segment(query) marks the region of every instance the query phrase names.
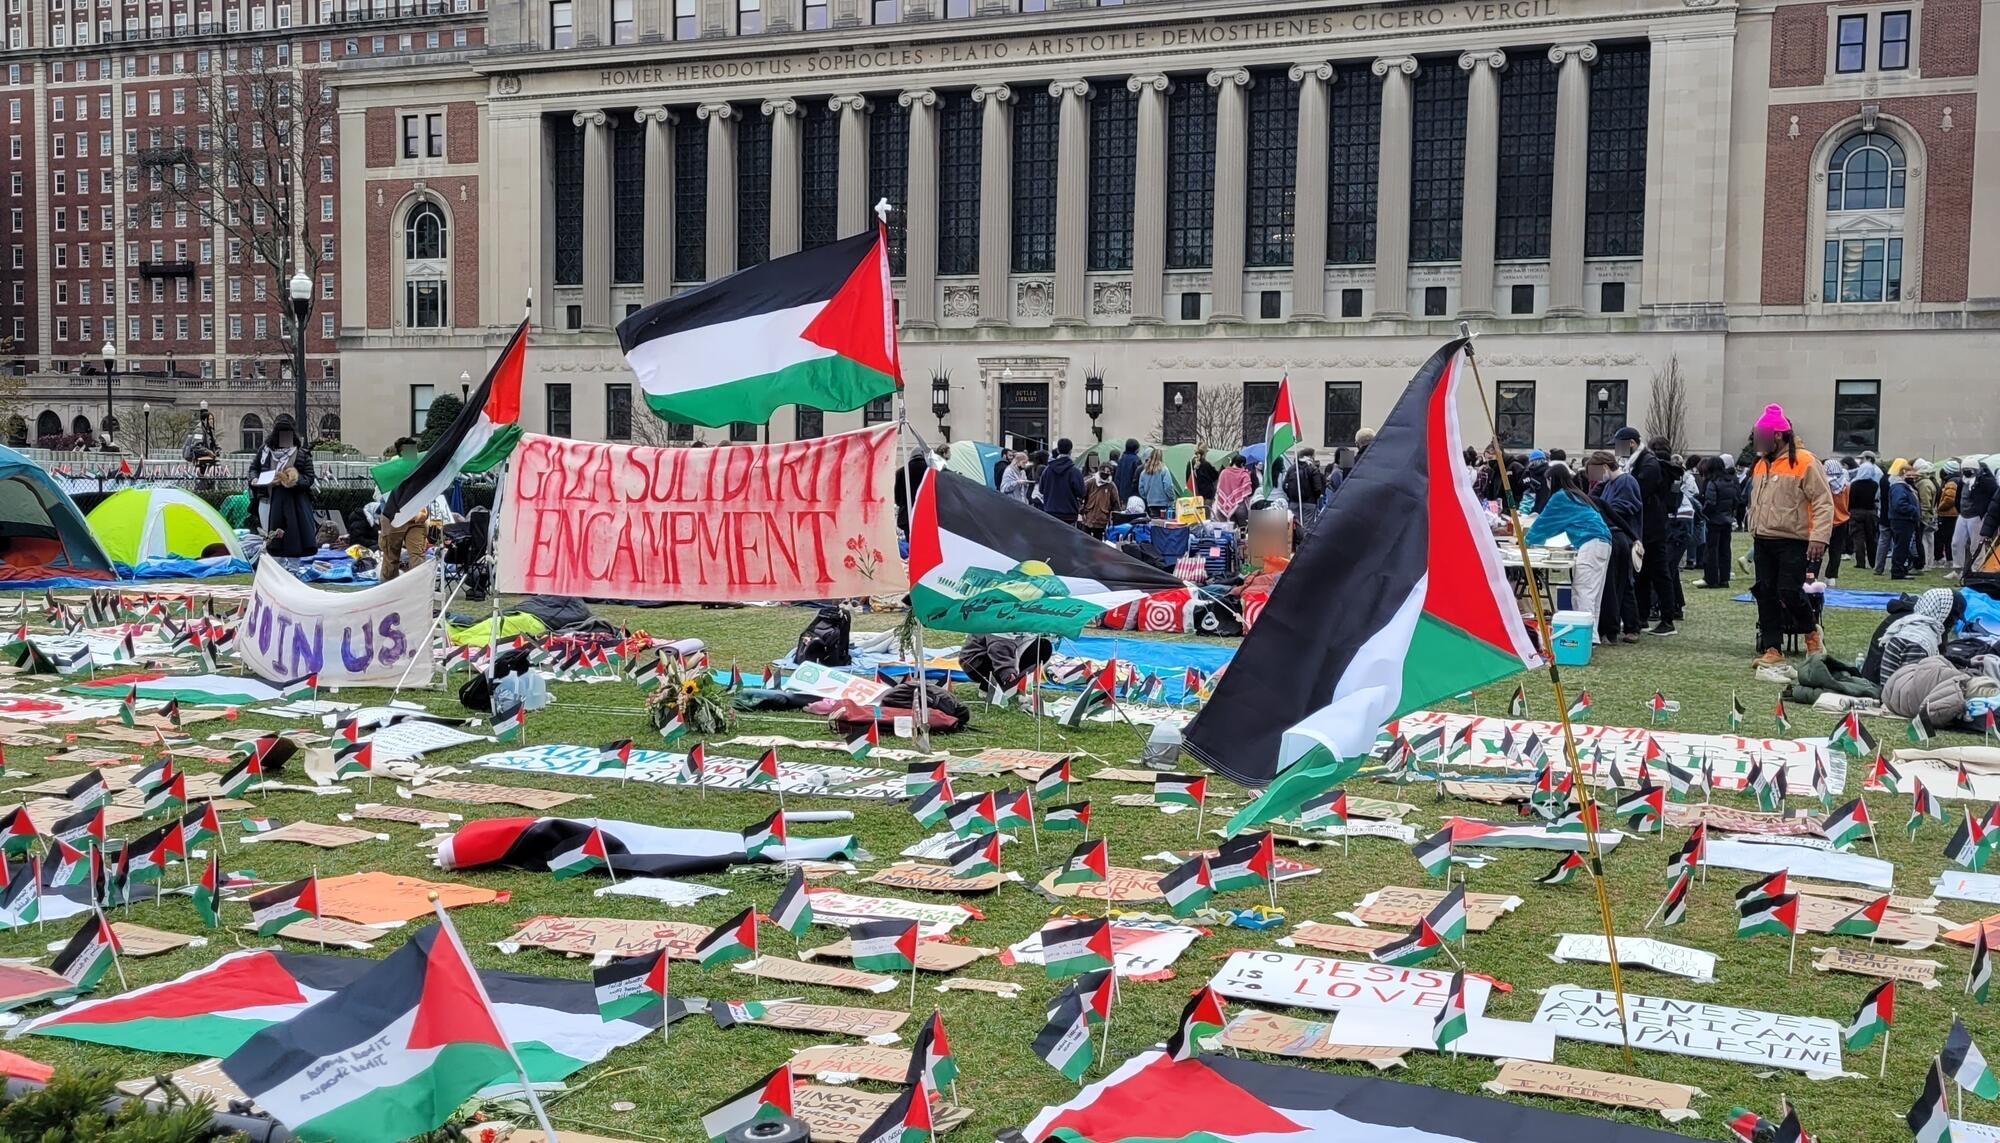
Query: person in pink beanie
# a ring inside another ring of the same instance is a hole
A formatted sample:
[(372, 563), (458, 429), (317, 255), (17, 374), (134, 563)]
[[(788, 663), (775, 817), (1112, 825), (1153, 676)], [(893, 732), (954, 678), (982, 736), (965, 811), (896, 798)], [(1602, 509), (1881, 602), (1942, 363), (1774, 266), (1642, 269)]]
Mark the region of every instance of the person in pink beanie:
[(1782, 663), (1784, 636), (1803, 632), (1808, 654), (1824, 653), (1816, 618), (1803, 590), (1808, 570), (1821, 559), (1833, 529), (1834, 506), (1831, 488), (1820, 462), (1799, 445), (1792, 425), (1781, 406), (1770, 403), (1753, 424), (1752, 442), (1756, 457), (1749, 470), (1747, 524), (1752, 537), (1755, 581), (1752, 591), (1758, 608), (1757, 666)]

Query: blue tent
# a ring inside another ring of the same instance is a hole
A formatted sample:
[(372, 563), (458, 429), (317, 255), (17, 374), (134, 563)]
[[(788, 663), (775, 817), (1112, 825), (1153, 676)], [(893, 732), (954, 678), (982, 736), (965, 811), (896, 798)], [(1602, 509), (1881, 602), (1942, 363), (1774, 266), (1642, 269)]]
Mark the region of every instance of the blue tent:
[(38, 464), (12, 449), (0, 447), (0, 581), (10, 586), (41, 585), (46, 581), (70, 578), (95, 581), (114, 577), (112, 563), (73, 501)]

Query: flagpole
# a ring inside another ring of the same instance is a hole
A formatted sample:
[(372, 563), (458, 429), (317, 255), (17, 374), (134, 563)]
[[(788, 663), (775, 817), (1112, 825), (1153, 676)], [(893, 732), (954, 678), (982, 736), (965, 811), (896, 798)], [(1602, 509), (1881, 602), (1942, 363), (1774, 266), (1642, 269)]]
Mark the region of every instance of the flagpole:
[[(499, 1019), (476, 968), (472, 963), (458, 934), (436, 892), (432, 891), (428, 894), (433, 910), (439, 921), (442, 932), (452, 943), (461, 960), (469, 971), (468, 976), (488, 1016), (499, 1030)], [(547, 1143), (559, 1143), (559, 1139), (510, 1039), (502, 1029), (501, 1036), (526, 1098)]]
[(1797, 940), (1797, 927), (1795, 926), (1792, 932), (1790, 944), (1790, 951), (1788, 955), (1788, 976), (1793, 974), (1794, 970)]
[(1878, 1075), (1878, 1079), (1886, 1077), (1886, 1061), (1891, 1033), (1891, 1029), (1885, 1028), (1883, 1034), (1883, 1040)]
[[(1564, 756), (1579, 788), (1583, 781), (1574, 728), (1570, 719), (1559, 668), (1552, 655), (1552, 629), (1536, 582), (1536, 574), (1517, 506), (1514, 501), (1505, 456), (1505, 446), (1497, 430), (1492, 404), (1488, 403), (1468, 322), (1460, 321), (1458, 330), (1465, 339), (1465, 356), (1491, 430), (1498, 476), (1511, 530), (1521, 556), (1523, 580), (1542, 647), (1551, 650), (1547, 665), (1554, 701), (1563, 734)], [(1607, 955), (1626, 1067), (1634, 1067), (1627, 1019), (1621, 967), (1616, 946), (1615, 922), (1603, 864), (1602, 851), (1594, 828), (1586, 821), (1586, 834), (1590, 869), (1607, 946)]]
[(129, 984), (122, 969), (122, 963), (118, 955), (116, 938), (109, 921), (105, 918), (101, 909), (94, 906), (93, 911), (109, 940), (109, 946), (113, 964), (119, 978), (121, 990), (129, 990)]
[[(465, 576), (461, 575), (460, 579), (451, 586), (438, 606), (437, 611), (421, 642), (415, 645), (421, 653), (412, 656), (397, 684), (392, 690), (391, 701), (395, 699), (406, 684), (423, 650), (427, 650), (430, 646), (444, 620), (450, 606), (465, 583)], [(318, 679), (314, 678), (313, 697), (316, 702)], [(438, 559), (438, 574), (442, 577), (443, 561)], [(426, 686), (430, 679), (427, 674)], [(447, 663), (447, 676), (450, 671)]]
[(663, 983), (662, 1037), (663, 1047), (669, 1046), (670, 1040), (671, 1010), (671, 956), (667, 948), (663, 946), (659, 951), (662, 961)]

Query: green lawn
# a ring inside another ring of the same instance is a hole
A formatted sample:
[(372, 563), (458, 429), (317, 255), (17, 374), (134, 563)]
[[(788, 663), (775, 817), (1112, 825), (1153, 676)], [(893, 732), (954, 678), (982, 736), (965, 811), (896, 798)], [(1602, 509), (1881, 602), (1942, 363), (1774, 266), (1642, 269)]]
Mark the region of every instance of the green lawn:
[[(1791, 1072), (1759, 1079), (1752, 1067), (1641, 1051), (1633, 1061), (1638, 1074), (1700, 1086), (1707, 1094), (1688, 1133), (1721, 1140), (1733, 1104), (1773, 1114), (1784, 1092), (1800, 1106), (1807, 1130), (1834, 1141), (1903, 1139), (1902, 1118), (1949, 1023), (1969, 954), (1943, 944), (1920, 954), (1944, 962), (1937, 991), (1903, 990), (1885, 1080), (1877, 1083), (1873, 1049), (1849, 1059), (1870, 1078), (1812, 1083)], [(670, 1051), (652, 1037), (574, 1079), (580, 1089), (554, 1105), (558, 1125), (637, 1139), (694, 1140), (698, 1114), (816, 1040), (800, 1033), (744, 1027), (725, 1032), (699, 1017), (675, 1027)], [(1673, 729), (1723, 731), (1732, 690), (1750, 711), (1749, 730), (1769, 733), (1776, 688), (1751, 677), (1753, 606), (1695, 588), (1688, 574), (1689, 614), (1678, 636), (1600, 650), (1592, 666), (1568, 672), (1569, 686), (1589, 688), (1599, 723), (1642, 724), (1656, 688), (1682, 704)], [(962, 1066), (959, 1094), (977, 1113), (954, 1137), (980, 1140), (1076, 1090), (1029, 1051), (1050, 987), (1037, 967), (1009, 969), (986, 959), (965, 974), (1024, 982), (1019, 1001), (974, 992), (922, 993), (919, 1007), (939, 1002)], [(1717, 870), (1696, 890), (1687, 922), (1665, 936), (1721, 954), (1717, 982), (1705, 985), (1635, 969), (1625, 976), (1632, 991), (1831, 1018), (1844, 1024), (1874, 980), (1812, 972), (1806, 947), (1857, 938), (1804, 938), (1797, 975), (1785, 976), (1786, 944), (1774, 938), (1734, 941), (1731, 892), (1750, 877)], [(1471, 941), (1469, 966), (1512, 985), (1487, 1006), (1495, 1018), (1530, 1019), (1540, 990), (1558, 982), (1608, 986), (1605, 967), (1549, 962), (1555, 932), (1596, 932), (1597, 916), (1588, 883), (1548, 889), (1533, 882), (1554, 860), (1550, 853), (1507, 853), (1469, 878), (1473, 891), (1520, 894), (1526, 905)], [(768, 909), (778, 876), (762, 867), (703, 878), (732, 892), (690, 908), (661, 911), (634, 897), (592, 898), (598, 877), (558, 882), (543, 874), (474, 872), (463, 880), (513, 892), (512, 904), (460, 910), (455, 916), (480, 965), (584, 978), (588, 964), (533, 949), (505, 957), (491, 945), (533, 914), (657, 916), (716, 924), (752, 901)], [(788, 650), (810, 613), (798, 608), (683, 609), (603, 611), (660, 636), (706, 638), (718, 663), (754, 667)], [(1406, 845), (1360, 838), (1347, 859), (1324, 847), (1309, 852), (1321, 875), (1281, 886), (1279, 902), (1291, 920), (1326, 919), (1382, 885), (1424, 883)], [(1164, 1039), (1186, 996), (1234, 948), (1269, 948), (1281, 932), (1229, 929), (1199, 940), (1179, 962), (1177, 980), (1125, 987), (1112, 1032), (1114, 1058)], [(574, 812), (649, 822), (739, 828), (771, 812), (768, 795), (691, 793), (636, 784), (556, 779), (545, 783), (595, 796)], [(418, 829), (373, 822), (393, 840), (326, 853), (283, 844), (231, 853), (229, 864), (277, 881), (302, 874), (317, 860), (322, 875), (366, 869), (433, 873)], [(639, 716), (591, 709), (638, 707), (637, 690), (621, 684), (557, 686), (558, 706), (530, 720), (532, 742), (595, 743), (624, 736), (652, 741)], [(1189, 841), (1190, 819), (1109, 804), (1127, 785), (1085, 786), (1116, 864)], [(1933, 823), (1907, 842), (1908, 797), (1870, 797), (1883, 856), (1899, 864), (1897, 892), (1924, 895), (1948, 830)], [(1659, 901), (1668, 845), (1628, 840), (1608, 861), (1619, 931), (1635, 934)], [(1049, 916), (1050, 904), (1017, 885), (971, 901), (985, 916), (958, 930), (971, 943), (1002, 948)], [(675, 991), (705, 997), (800, 995), (828, 1003), (900, 1005), (905, 997), (758, 985), (745, 976), (674, 964)], [(10, 1046), (56, 1066), (92, 1065), (132, 1077), (190, 1062), (32, 1037)], [(1132, 759), (1139, 739), (1122, 724), (1070, 733), (1047, 722), (1043, 742), (1089, 754), (1078, 773)], [(901, 806), (873, 807), (845, 801), (820, 803), (856, 811), (855, 831), (880, 864), (919, 833)], [(1415, 1052), (1395, 1079), (1471, 1092), (1494, 1073), (1492, 1061)], [(971, 730), (949, 741), (963, 753), (991, 745), (1033, 746), (1037, 732), (1028, 716), (976, 706)], [(133, 986), (168, 979), (209, 961), (247, 933), (211, 934), (211, 946), (126, 964)], [(1355, 788), (1421, 804), (1413, 821), (1422, 837), (1447, 812), (1475, 816), (1492, 810), (1467, 804), (1435, 804), (1423, 786), (1393, 792), (1361, 782)], [(1828, 610), (1830, 648), (1847, 656), (1860, 649), (1880, 613)], [(345, 801), (280, 794), (267, 809), (274, 819), (331, 821)], [(197, 933), (193, 906), (179, 899), (132, 909), (135, 921)], [(1625, 1071), (1617, 1049), (1560, 1041), (1556, 1055), (1565, 1064)], [(824, 738), (821, 727), (799, 716), (743, 718), (740, 732)], [(0, 936), (0, 956), (35, 956), (58, 935), (56, 928)], [(2000, 1053), (2000, 1022), (1980, 1009), (1967, 1022), (1990, 1055)], [(39, 777), (71, 769), (42, 764), (37, 750), (11, 750), (9, 760)], [(1553, 712), (1544, 677), (1527, 679), (1531, 715)], [(1833, 720), (1795, 708), (1796, 733), (1825, 735)], [(1479, 694), (1479, 710), (1504, 711), (1512, 680)], [(1036, 878), (1026, 844), (1008, 848), (1010, 867)], [(471, 780), (522, 784), (528, 777), (495, 771), (466, 775)], [(1980, 915), (1980, 907), (1952, 901), (1941, 910), (1958, 921)], [(1901, 726), (1882, 719), (1872, 727), (1879, 737), (1900, 742)], [(436, 691), (426, 700), (439, 711), (460, 710), (452, 696)], [(1875, 577), (1848, 572), (1842, 586), (1873, 589)], [(1994, 1108), (1967, 1106), (1968, 1117), (2000, 1123)], [(470, 747), (430, 759), (455, 762), (482, 752)], [(1591, 1114), (1595, 1106), (1544, 1101), (1544, 1106)], [(859, 616), (856, 627), (885, 627), (890, 617)], [(1657, 1118), (1626, 1112), (1628, 1121), (1663, 1127)], [(1044, 863), (1055, 864), (1060, 845), (1043, 844)], [(395, 934), (378, 943), (378, 956), (402, 938)], [(246, 715), (246, 728), (276, 724)]]

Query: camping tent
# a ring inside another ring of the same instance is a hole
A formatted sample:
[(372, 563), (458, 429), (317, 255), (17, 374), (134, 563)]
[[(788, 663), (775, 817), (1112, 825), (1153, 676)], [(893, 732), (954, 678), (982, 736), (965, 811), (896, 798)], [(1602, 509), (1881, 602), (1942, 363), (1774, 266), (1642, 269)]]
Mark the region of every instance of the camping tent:
[[(1141, 443), (1139, 455), (1143, 458), (1156, 448), (1161, 450), (1167, 471), (1173, 479), (1177, 496), (1190, 495), (1190, 490), (1186, 484), (1187, 471), (1196, 454), (1196, 446), (1192, 444), (1161, 445)], [(1101, 442), (1086, 451), (1088, 455), (1097, 455), (1104, 463), (1115, 464), (1123, 449), (1124, 440), (1120, 438)], [(1210, 449), (1206, 453), (1219, 467), (1229, 454), (1224, 450)]]
[(244, 554), (233, 530), (214, 508), (186, 490), (169, 486), (142, 486), (123, 489), (109, 496), (88, 514), (88, 525), (112, 560), (134, 567), (148, 560), (202, 558), (214, 545), (222, 545), (228, 555), (240, 559)]
[(0, 580), (18, 586), (23, 582), (67, 578), (96, 580), (113, 578), (112, 561), (89, 529), (79, 509), (42, 468), (18, 452), (0, 446)]
[(991, 488), (997, 488), (995, 466), (1003, 451), (993, 444), (963, 440), (950, 443), (947, 467), (958, 474), (980, 482)]

